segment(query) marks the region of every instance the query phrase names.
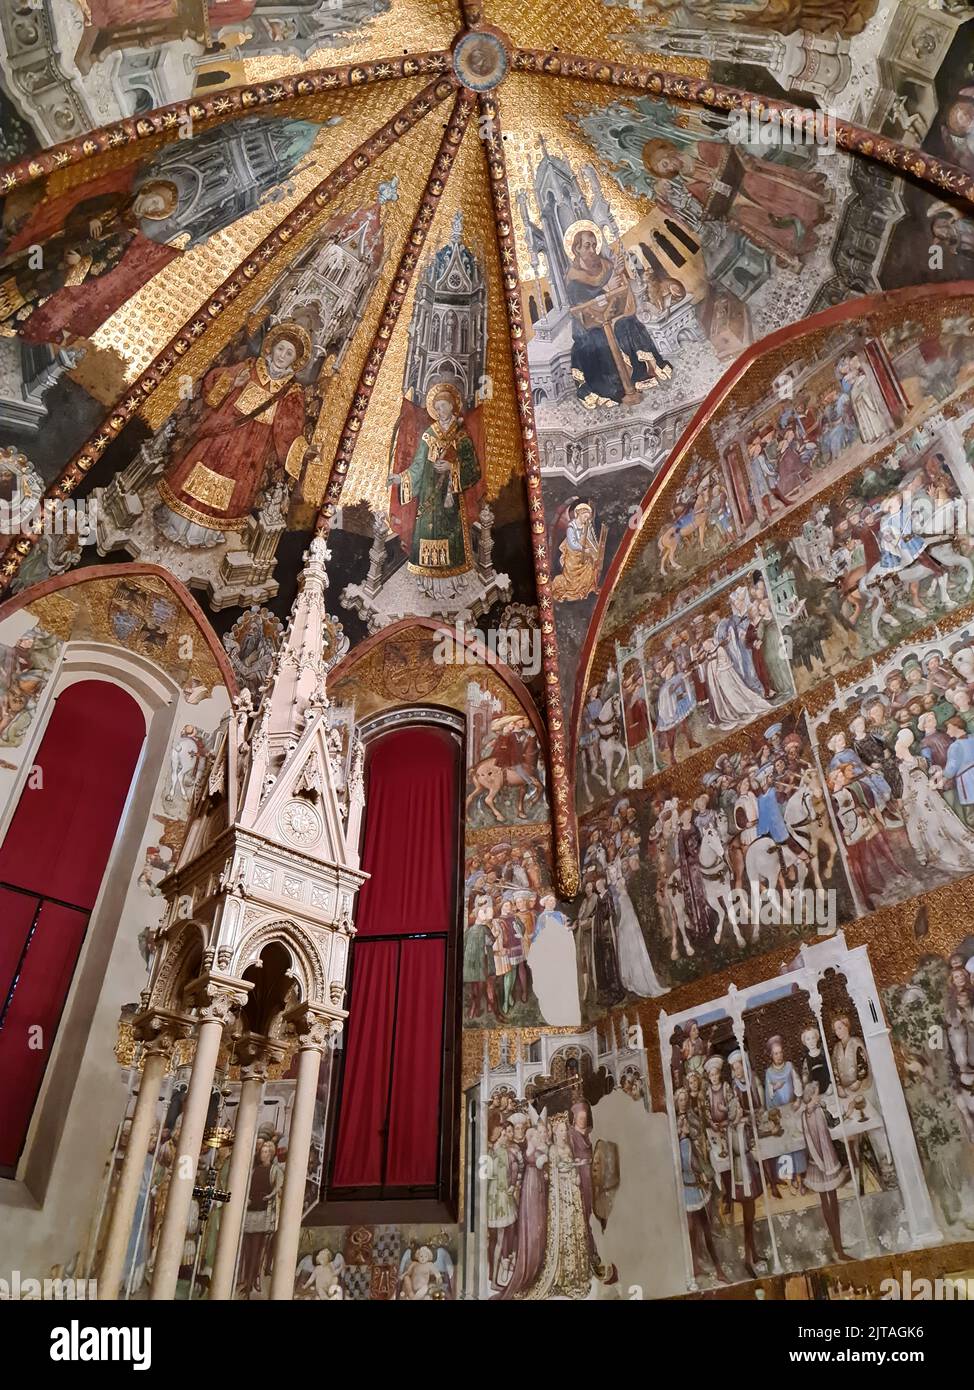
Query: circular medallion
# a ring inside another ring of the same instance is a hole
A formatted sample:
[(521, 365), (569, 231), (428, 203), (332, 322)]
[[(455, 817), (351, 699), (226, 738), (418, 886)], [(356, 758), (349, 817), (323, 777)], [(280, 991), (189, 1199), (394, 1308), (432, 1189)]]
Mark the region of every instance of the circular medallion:
[(507, 52), (503, 43), (496, 34), (485, 31), (475, 31), (464, 36), (456, 45), (453, 55), (454, 74), (466, 88), (478, 92), (488, 91), (499, 85), (507, 75), (509, 63)]
[(314, 807), (304, 801), (292, 800), (281, 810), (278, 819), (279, 829), (286, 839), (297, 845), (307, 846), (315, 843), (321, 836), (323, 825), (320, 815)]

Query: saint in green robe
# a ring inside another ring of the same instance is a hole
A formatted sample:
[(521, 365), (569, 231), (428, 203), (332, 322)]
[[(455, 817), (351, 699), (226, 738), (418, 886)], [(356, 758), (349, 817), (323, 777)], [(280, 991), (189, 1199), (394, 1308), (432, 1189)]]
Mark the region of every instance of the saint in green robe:
[(445, 430), (434, 421), (421, 437), (409, 468), (400, 474), (400, 501), (404, 506), (414, 501), (417, 505), (409, 553), (408, 568), (411, 572), (435, 578), (455, 576), (469, 571), (474, 563), (465, 493), (480, 482), (480, 469), (473, 443), (460, 421), (455, 419)]

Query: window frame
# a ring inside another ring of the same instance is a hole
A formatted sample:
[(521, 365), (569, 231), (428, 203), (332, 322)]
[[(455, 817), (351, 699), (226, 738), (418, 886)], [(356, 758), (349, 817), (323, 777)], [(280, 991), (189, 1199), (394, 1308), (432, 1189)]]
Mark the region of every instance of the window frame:
[[(437, 1184), (418, 1188), (331, 1187), (347, 1053), (344, 1045), (329, 1093), (325, 1132), (325, 1152), (319, 1202), (304, 1216), (304, 1225), (399, 1223), (457, 1223), (460, 1201), (460, 1155), (462, 1120), (462, 984), (459, 977), (462, 954), (462, 890), (465, 843), (466, 719), (458, 711), (437, 706), (388, 710), (357, 726), (367, 751), (386, 734), (406, 728), (430, 728), (446, 730), (457, 745), (456, 862), (454, 868), (452, 930), (446, 933), (406, 933), (380, 938), (386, 942), (428, 938), (445, 940), (445, 980), (441, 1051), (438, 1171)], [(352, 949), (348, 981), (348, 1009), (354, 1010), (355, 945)], [(366, 756), (366, 809), (360, 832), (360, 849), (363, 845), (368, 811), (369, 760)]]
[(68, 1119), (108, 976), (113, 966), (127, 895), (134, 881), (155, 792), (179, 714), (179, 685), (170, 675), (146, 659), (125, 649), (86, 639), (69, 639), (62, 649), (25, 743), (19, 771), (0, 813), (0, 842), (6, 836), (57, 700), (72, 684), (97, 679), (120, 687), (139, 704), (146, 722), (146, 736), (86, 931), (60, 1017), (57, 1032), (14, 1175), (0, 1177), (0, 1214), (9, 1209), (44, 1207), (61, 1153)]

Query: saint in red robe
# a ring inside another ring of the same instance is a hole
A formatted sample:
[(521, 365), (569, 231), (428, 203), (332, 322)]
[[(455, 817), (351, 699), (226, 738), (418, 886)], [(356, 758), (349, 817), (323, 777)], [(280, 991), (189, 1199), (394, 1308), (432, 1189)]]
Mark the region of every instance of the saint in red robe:
[[(180, 252), (174, 247), (153, 241), (140, 230), (140, 200), (132, 187), (138, 166), (133, 163), (65, 193), (36, 203), (9, 231), (0, 279), (11, 277), (0, 312), (28, 343), (60, 342), (64, 335), (86, 338)], [(30, 252), (33, 245), (44, 245), (44, 266), (37, 270), (31, 269)], [(150, 185), (176, 197), (174, 186), (163, 179)]]
[(188, 445), (169, 466), (159, 486), (160, 497), (170, 510), (198, 525), (221, 531), (237, 531), (243, 529), (272, 473), (279, 468), (293, 481), (298, 480), (308, 447), (305, 437), (306, 413), (304, 390), (290, 371), (276, 377), (270, 373), (263, 357), (246, 363), (212, 369), (203, 380), (203, 399), (207, 408)]

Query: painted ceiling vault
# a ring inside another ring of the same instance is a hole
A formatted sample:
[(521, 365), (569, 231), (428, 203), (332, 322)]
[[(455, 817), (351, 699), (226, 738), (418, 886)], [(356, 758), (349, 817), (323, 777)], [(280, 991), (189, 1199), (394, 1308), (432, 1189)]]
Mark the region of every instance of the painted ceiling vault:
[[(974, 254), (974, 6), (896, 0), (555, 0), (10, 0), (0, 15), (0, 441), (0, 496), (8, 510), (46, 498), (65, 525), (4, 528), (0, 572), (7, 599), (93, 566), (157, 565), (190, 589), (226, 650), (239, 687), (257, 682), (293, 601), (301, 558), (315, 529), (328, 531), (333, 662), (398, 623), (444, 624), (500, 656), (532, 695), (546, 729), (558, 883), (569, 896), (578, 886), (573, 760), (591, 687), (621, 680), (636, 648), (644, 672), (673, 654), (665, 629), (706, 563), (754, 564), (749, 544), (771, 517), (790, 546), (850, 447), (835, 401), (867, 363), (882, 399), (872, 408), (849, 386), (862, 444), (919, 428), (916, 401), (950, 406), (967, 381)], [(769, 398), (793, 407), (794, 479), (766, 496), (747, 467)], [(680, 753), (659, 741), (648, 775)]]

